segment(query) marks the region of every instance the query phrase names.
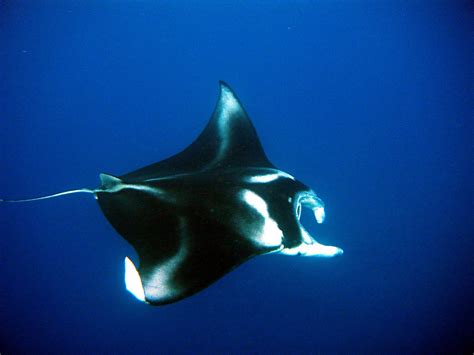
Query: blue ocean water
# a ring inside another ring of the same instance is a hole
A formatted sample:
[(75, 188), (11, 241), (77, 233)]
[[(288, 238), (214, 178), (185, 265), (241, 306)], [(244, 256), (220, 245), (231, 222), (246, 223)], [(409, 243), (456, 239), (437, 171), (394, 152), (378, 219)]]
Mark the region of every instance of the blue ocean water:
[(219, 78), (228, 81), (243, 102), (273, 163), (312, 187), (326, 203), (326, 223), (320, 226), (307, 218), (304, 223), (321, 242), (342, 247), (345, 254), (332, 260), (269, 255), (251, 260), (199, 294), (172, 305), (154, 308), (137, 302), (123, 285), (123, 258), (134, 250), (111, 228), (91, 196), (79, 195), (28, 204), (0, 204), (0, 353), (193, 353), (432, 353), (474, 351), (473, 184), (473, 7), (469, 2), (407, 1), (262, 1), (257, 3), (232, 1), (49, 1), (0, 1), (0, 197), (17, 198), (35, 196), (80, 187), (97, 187), (100, 171), (119, 175), (169, 156), (189, 145), (205, 125), (217, 100)]

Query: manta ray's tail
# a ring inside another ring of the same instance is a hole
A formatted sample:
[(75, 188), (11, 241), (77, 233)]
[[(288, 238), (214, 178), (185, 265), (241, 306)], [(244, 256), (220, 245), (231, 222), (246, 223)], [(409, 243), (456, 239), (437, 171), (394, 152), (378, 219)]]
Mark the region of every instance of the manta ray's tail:
[(34, 198), (11, 200), (0, 199), (0, 202), (17, 203), (23, 202), (27, 202), (43, 200), (54, 198), (66, 195), (78, 193), (90, 193), (94, 195), (95, 191), (90, 189), (84, 188), (81, 189), (71, 190), (58, 193)]

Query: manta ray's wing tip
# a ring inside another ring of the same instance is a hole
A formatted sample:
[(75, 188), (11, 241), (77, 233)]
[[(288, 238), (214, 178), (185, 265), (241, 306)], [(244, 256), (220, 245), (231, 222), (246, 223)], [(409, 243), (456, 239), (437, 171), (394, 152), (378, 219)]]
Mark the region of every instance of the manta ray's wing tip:
[(226, 88), (230, 89), (230, 86), (223, 80), (219, 80), (219, 85), (222, 90), (222, 88)]
[(219, 90), (220, 88), (221, 97), (226, 95), (236, 98), (236, 95), (232, 88), (231, 88), (229, 84), (222, 80), (219, 80)]

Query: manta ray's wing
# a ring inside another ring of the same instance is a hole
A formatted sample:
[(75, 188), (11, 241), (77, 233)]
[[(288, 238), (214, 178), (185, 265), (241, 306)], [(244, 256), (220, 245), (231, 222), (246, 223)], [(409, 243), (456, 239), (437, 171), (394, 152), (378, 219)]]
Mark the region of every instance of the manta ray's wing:
[[(107, 182), (110, 190), (118, 190), (118, 192), (97, 192), (98, 201), (106, 217), (120, 234), (135, 248), (139, 257), (138, 269), (126, 258), (126, 286), (139, 299), (155, 305), (160, 305), (174, 302), (200, 291), (251, 257), (277, 250), (277, 245), (270, 246), (256, 245), (251, 238), (246, 238), (246, 234), (252, 234), (252, 221), (259, 217), (257, 212), (232, 202), (225, 204), (226, 194), (222, 195), (217, 191), (198, 190), (184, 186), (182, 193), (187, 196), (194, 192), (186, 201), (176, 204), (164, 196), (160, 198), (153, 194), (123, 184), (117, 180)], [(106, 181), (109, 177), (102, 175)]]
[(221, 81), (219, 99), (211, 120), (198, 138), (182, 152), (168, 159), (119, 177), (101, 174), (101, 186), (96, 189), (77, 189), (41, 197), (18, 200), (0, 200), (0, 202), (21, 202), (42, 200), (75, 193), (89, 193), (94, 194), (105, 216), (114, 227), (137, 251), (140, 263), (138, 268), (126, 257), (125, 279), (127, 288), (140, 300), (153, 304), (165, 304), (177, 301), (203, 289), (251, 257), (262, 254), (279, 251), (285, 254), (329, 257), (342, 254), (342, 249), (317, 243), (305, 230), (299, 222), (302, 206), (311, 208), (320, 224), (324, 218), (324, 205), (312, 190), (286, 173), (275, 168), (266, 157), (256, 132), (242, 106), (230, 88)]
[(162, 161), (121, 176), (122, 180), (131, 182), (173, 175), (187, 173), (222, 167), (228, 168), (237, 167), (264, 167), (273, 168), (265, 154), (257, 134), (242, 105), (230, 87), (221, 80), (219, 98), (213, 114), (205, 129), (193, 143), (180, 153)]
[(154, 304), (163, 304), (173, 302), (199, 291), (251, 257), (277, 250), (281, 245), (262, 246), (255, 243), (254, 232), (258, 233), (265, 222), (260, 206), (249, 207), (239, 197), (240, 186), (235, 186), (230, 180), (222, 181), (223, 172), (244, 170), (248, 168), (273, 168), (265, 154), (256, 132), (245, 111), (236, 96), (226, 84), (221, 81), (219, 99), (211, 119), (201, 135), (186, 149), (173, 157), (127, 174), (118, 178), (102, 174), (102, 187), (96, 191), (97, 199), (106, 217), (114, 227), (137, 251), (140, 261), (138, 271), (129, 260), (126, 264), (129, 277), (127, 286), (138, 298)]

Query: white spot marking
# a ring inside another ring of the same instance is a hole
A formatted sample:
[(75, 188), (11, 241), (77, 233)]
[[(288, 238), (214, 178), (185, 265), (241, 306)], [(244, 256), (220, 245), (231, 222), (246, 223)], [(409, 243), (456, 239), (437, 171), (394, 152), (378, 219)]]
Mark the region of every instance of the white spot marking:
[(259, 243), (264, 246), (277, 246), (281, 244), (283, 236), (283, 233), (276, 222), (270, 217), (267, 204), (260, 196), (253, 192), (249, 190), (243, 190), (241, 194), (243, 200), (256, 211), (262, 216), (264, 221), (260, 231), (259, 239)]
[(186, 223), (184, 219), (180, 217), (180, 240), (179, 249), (177, 253), (164, 262), (157, 266), (154, 270), (149, 282), (147, 282), (147, 294), (148, 298), (161, 299), (171, 298), (181, 291), (175, 287), (178, 286), (172, 284), (173, 277), (178, 267), (182, 264), (188, 253), (188, 248), (186, 238)]
[(125, 259), (125, 281), (126, 289), (130, 292), (139, 300), (145, 302), (145, 296), (143, 287), (141, 279), (139, 274), (135, 266), (131, 260), (127, 256)]
[(221, 94), (220, 107), (221, 111), (219, 114), (218, 125), (218, 130), (221, 142), (215, 161), (220, 160), (227, 150), (229, 143), (226, 133), (227, 132), (230, 119), (239, 109), (239, 104), (237, 100), (231, 91), (227, 87), (223, 87)]
[(239, 108), (239, 104), (237, 100), (231, 91), (230, 91), (227, 87), (223, 88), (222, 93), (223, 113), (227, 116), (224, 118), (228, 119), (232, 113), (234, 113)]
[(287, 178), (293, 180), (294, 180), (294, 177), (286, 173), (282, 172), (279, 172), (275, 173), (262, 175), (252, 176), (248, 178), (247, 179), (248, 182), (253, 183), (266, 183), (277, 180), (277, 179), (282, 178)]

